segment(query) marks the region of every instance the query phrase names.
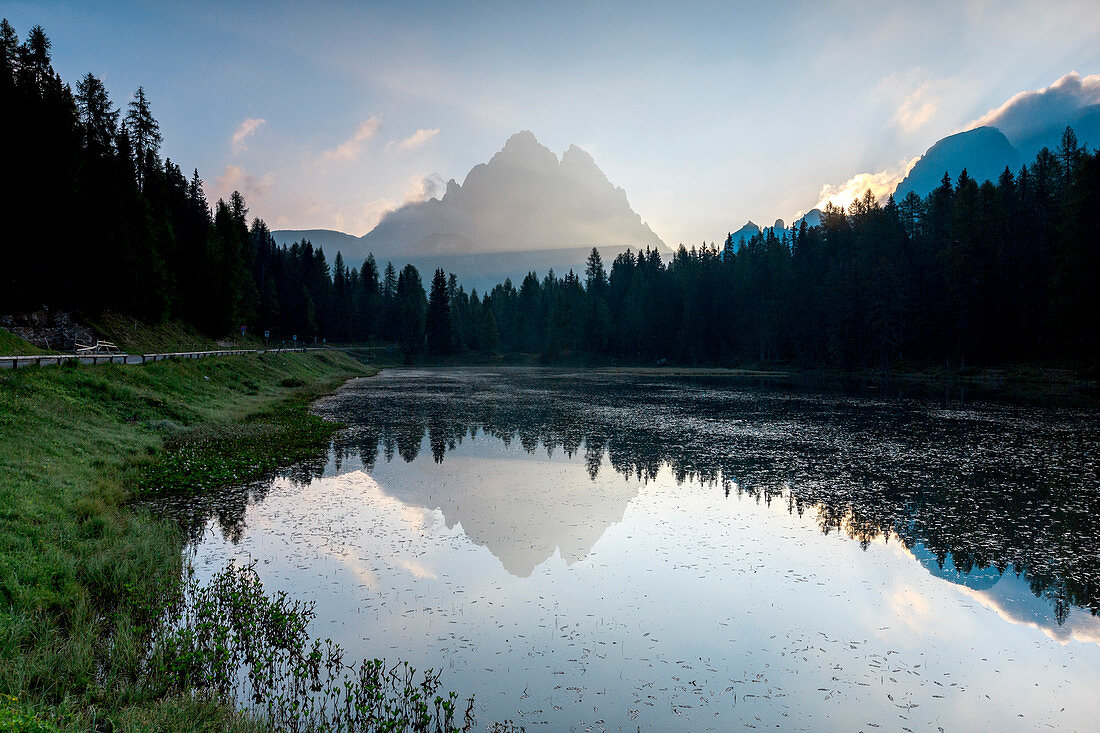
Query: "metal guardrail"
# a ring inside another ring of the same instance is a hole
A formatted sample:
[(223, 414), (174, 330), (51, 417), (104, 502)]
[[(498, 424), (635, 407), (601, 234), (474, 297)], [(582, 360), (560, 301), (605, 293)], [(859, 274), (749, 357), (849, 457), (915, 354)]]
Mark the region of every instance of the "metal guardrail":
[(15, 369), (33, 366), (59, 366), (69, 363), (92, 365), (113, 363), (114, 364), (135, 365), (171, 359), (192, 359), (213, 356), (223, 356), (274, 353), (301, 353), (317, 350), (325, 350), (321, 347), (299, 347), (292, 348), (199, 351), (138, 354), (130, 354), (121, 352), (111, 353), (95, 353), (24, 355), (0, 356), (0, 369)]

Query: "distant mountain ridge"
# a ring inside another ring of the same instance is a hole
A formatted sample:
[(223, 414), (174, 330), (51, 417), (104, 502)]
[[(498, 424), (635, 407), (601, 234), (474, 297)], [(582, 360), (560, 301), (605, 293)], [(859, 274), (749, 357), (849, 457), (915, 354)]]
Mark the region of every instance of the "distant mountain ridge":
[[(1080, 145), (1094, 148), (1100, 145), (1100, 104), (1087, 104), (1068, 114), (1059, 114), (1033, 120), (1025, 127), (1014, 127), (1015, 141), (996, 126), (980, 126), (946, 136), (929, 147), (891, 194), (899, 201), (911, 192), (923, 197), (939, 186), (945, 173), (955, 182), (964, 168), (970, 177), (980, 183), (987, 180), (996, 181), (1006, 167), (1016, 176), (1023, 165), (1031, 163), (1042, 148), (1057, 149), (1066, 126), (1073, 128)], [(735, 243), (772, 230), (778, 238), (800, 226), (801, 218), (788, 229), (780, 219), (772, 227), (762, 227), (750, 221), (731, 233)], [(821, 224), (822, 211), (814, 208), (803, 217), (810, 227)]]
[(911, 191), (923, 196), (939, 186), (945, 172), (955, 180), (965, 167), (970, 177), (980, 182), (997, 179), (1007, 166), (1015, 173), (1023, 162), (1023, 157), (998, 128), (982, 126), (942, 138), (929, 148), (895, 189), (894, 194), (896, 200), (903, 198)]
[(613, 186), (588, 153), (572, 144), (559, 159), (527, 130), (512, 135), (501, 150), (488, 161), (471, 169), (462, 184), (450, 179), (443, 197), (407, 204), (385, 215), (373, 230), (360, 238), (329, 230), (279, 230), (272, 233), (280, 245), (306, 238), (331, 256), (340, 251), (347, 262), (359, 262), (372, 252), (377, 260), (427, 264), (430, 268), (448, 263), (462, 280), (469, 282), (504, 277), (521, 278), (529, 269), (579, 270), (593, 245), (609, 254), (630, 248), (670, 250), (630, 206), (623, 189)]
[(1042, 148), (1057, 149), (1066, 126), (1073, 128), (1080, 145), (1092, 147), (1100, 146), (1100, 104), (1092, 104), (1079, 108), (1069, 115), (1046, 120), (1024, 131), (1017, 130), (1016, 139), (1012, 139), (996, 126), (981, 126), (944, 137), (931, 146), (897, 187), (893, 194), (898, 201), (912, 191), (923, 197), (936, 188), (946, 172), (954, 182), (964, 168), (975, 181), (996, 180), (1007, 166), (1015, 176), (1023, 165), (1031, 163)]
[(808, 227), (820, 226), (823, 214), (819, 209), (814, 208), (794, 221), (790, 228), (786, 227), (784, 220), (778, 218), (771, 227), (761, 227), (750, 220), (744, 225), (735, 231), (729, 234), (735, 246), (739, 246), (742, 239), (747, 242), (751, 237), (762, 234), (766, 236), (770, 230), (780, 240), (785, 234), (789, 236), (793, 231), (799, 229), (804, 220)]
[(449, 180), (443, 198), (407, 204), (387, 214), (363, 239), (375, 251), (400, 251), (406, 254), (498, 252), (615, 245), (623, 247), (663, 247), (663, 243), (630, 207), (624, 191), (612, 185), (588, 153), (571, 145), (559, 161), (556, 155), (538, 142), (532, 133), (524, 130), (510, 137), (505, 146), (486, 163), (473, 167), (462, 184)]

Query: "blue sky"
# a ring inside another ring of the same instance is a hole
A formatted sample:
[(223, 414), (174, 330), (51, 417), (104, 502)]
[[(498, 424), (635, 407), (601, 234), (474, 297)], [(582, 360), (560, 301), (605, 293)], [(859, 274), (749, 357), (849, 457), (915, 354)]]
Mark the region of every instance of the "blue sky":
[(936, 139), (964, 128), (1020, 92), (1049, 86), (1071, 71), (1100, 75), (1100, 2), (744, 3), (451, 3), (5, 2), (1, 11), (23, 36), (32, 24), (43, 24), (54, 43), (54, 65), (70, 83), (89, 70), (102, 78), (121, 107), (140, 83), (145, 86), (165, 137), (164, 153), (188, 170), (197, 166), (213, 197), (242, 189), (254, 213), (276, 228), (330, 228), (365, 234), (386, 210), (433, 193), (497, 151), (511, 133), (527, 128), (559, 155), (572, 142), (590, 152), (613, 183), (624, 188), (633, 207), (668, 244), (718, 241), (749, 218), (763, 224), (807, 210), (829, 192), (841, 199), (865, 183), (891, 181)]

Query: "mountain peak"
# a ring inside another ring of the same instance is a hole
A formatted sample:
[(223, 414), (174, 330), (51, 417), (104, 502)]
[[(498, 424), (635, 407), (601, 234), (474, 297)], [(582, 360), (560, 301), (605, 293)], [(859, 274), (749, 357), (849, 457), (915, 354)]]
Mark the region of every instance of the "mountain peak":
[(513, 151), (522, 149), (541, 148), (543, 147), (532, 132), (528, 130), (522, 130), (515, 133), (509, 137), (504, 146), (503, 150), (508, 151)]
[(562, 165), (588, 166), (595, 167), (596, 165), (594, 158), (588, 153), (572, 143), (564, 153), (561, 160)]
[(487, 162), (472, 167), (461, 186), (450, 180), (442, 200), (407, 204), (389, 213), (364, 239), (367, 245), (381, 251), (419, 255), (439, 253), (517, 252), (599, 246), (646, 247), (664, 248), (663, 243), (630, 207), (624, 191), (610, 183), (591, 155), (572, 144), (560, 159), (527, 129), (510, 136), (503, 147)]
[[(524, 130), (510, 136), (502, 149), (491, 158), (487, 166), (508, 166), (548, 172), (558, 166), (557, 156), (548, 148), (542, 145), (530, 131)], [(471, 174), (480, 167), (471, 170)]]
[(808, 227), (821, 226), (823, 213), (820, 209), (813, 208), (801, 217), (794, 223), (793, 227), (798, 228), (801, 224), (804, 221)]
[(912, 191), (923, 197), (939, 185), (945, 172), (954, 180), (965, 167), (972, 178), (979, 182), (989, 179), (995, 180), (1006, 166), (1015, 169), (1021, 162), (1020, 153), (1000, 130), (994, 127), (982, 126), (942, 138), (927, 150), (897, 187), (894, 193), (895, 199), (899, 201)]

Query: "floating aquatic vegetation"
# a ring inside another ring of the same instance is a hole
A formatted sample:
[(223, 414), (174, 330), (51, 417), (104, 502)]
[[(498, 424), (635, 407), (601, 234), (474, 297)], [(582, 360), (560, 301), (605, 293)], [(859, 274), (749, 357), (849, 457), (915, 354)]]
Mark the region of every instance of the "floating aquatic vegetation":
[(190, 570), (176, 601), (167, 608), (153, 637), (149, 662), (179, 691), (194, 694), (210, 694), (231, 702), (279, 731), (411, 731), (427, 733), (454, 733), (471, 730), (473, 698), (469, 699), (460, 725), (458, 693), (442, 692), (438, 672), (429, 669), (420, 675), (406, 663), (389, 665), (378, 658), (351, 664), (339, 644), (310, 637), (309, 624), (315, 617), (313, 606), (282, 593), (267, 595), (253, 566), (238, 567), (232, 564), (201, 585)]
[(190, 499), (199, 573), (219, 567), (229, 558), (256, 562), (266, 582), (318, 601), (318, 623), (358, 656), (384, 655), (443, 664), (441, 683), (478, 692), (478, 716), (528, 728), (729, 730), (734, 727), (934, 729), (937, 724), (1002, 729), (1023, 725), (1075, 728), (1090, 720), (1100, 673), (1100, 624), (1090, 614), (1095, 596), (1098, 421), (1088, 410), (874, 395), (774, 391), (722, 380), (530, 370), (393, 371), (348, 386), (316, 410), (346, 423), (325, 460), (306, 461), (272, 479)]
[(375, 460), (415, 460), (426, 441), (436, 463), (478, 433), (521, 446), (527, 453), (582, 455), (593, 480), (606, 465), (626, 478), (650, 480), (667, 465), (679, 481), (721, 486), (724, 492), (786, 502), (792, 513), (814, 512), (823, 533), (842, 532), (865, 546), (879, 538), (896, 539), (962, 574), (988, 568), (1023, 573), (1037, 596), (1046, 599), (1062, 621), (1074, 605), (1100, 614), (1100, 486), (1100, 422), (1090, 410), (985, 402), (946, 405), (926, 399), (805, 392), (752, 387), (719, 378), (678, 378), (532, 370), (391, 372), (352, 384), (320, 404), (319, 413), (350, 425), (334, 441), (338, 461), (355, 454), (369, 467)]

